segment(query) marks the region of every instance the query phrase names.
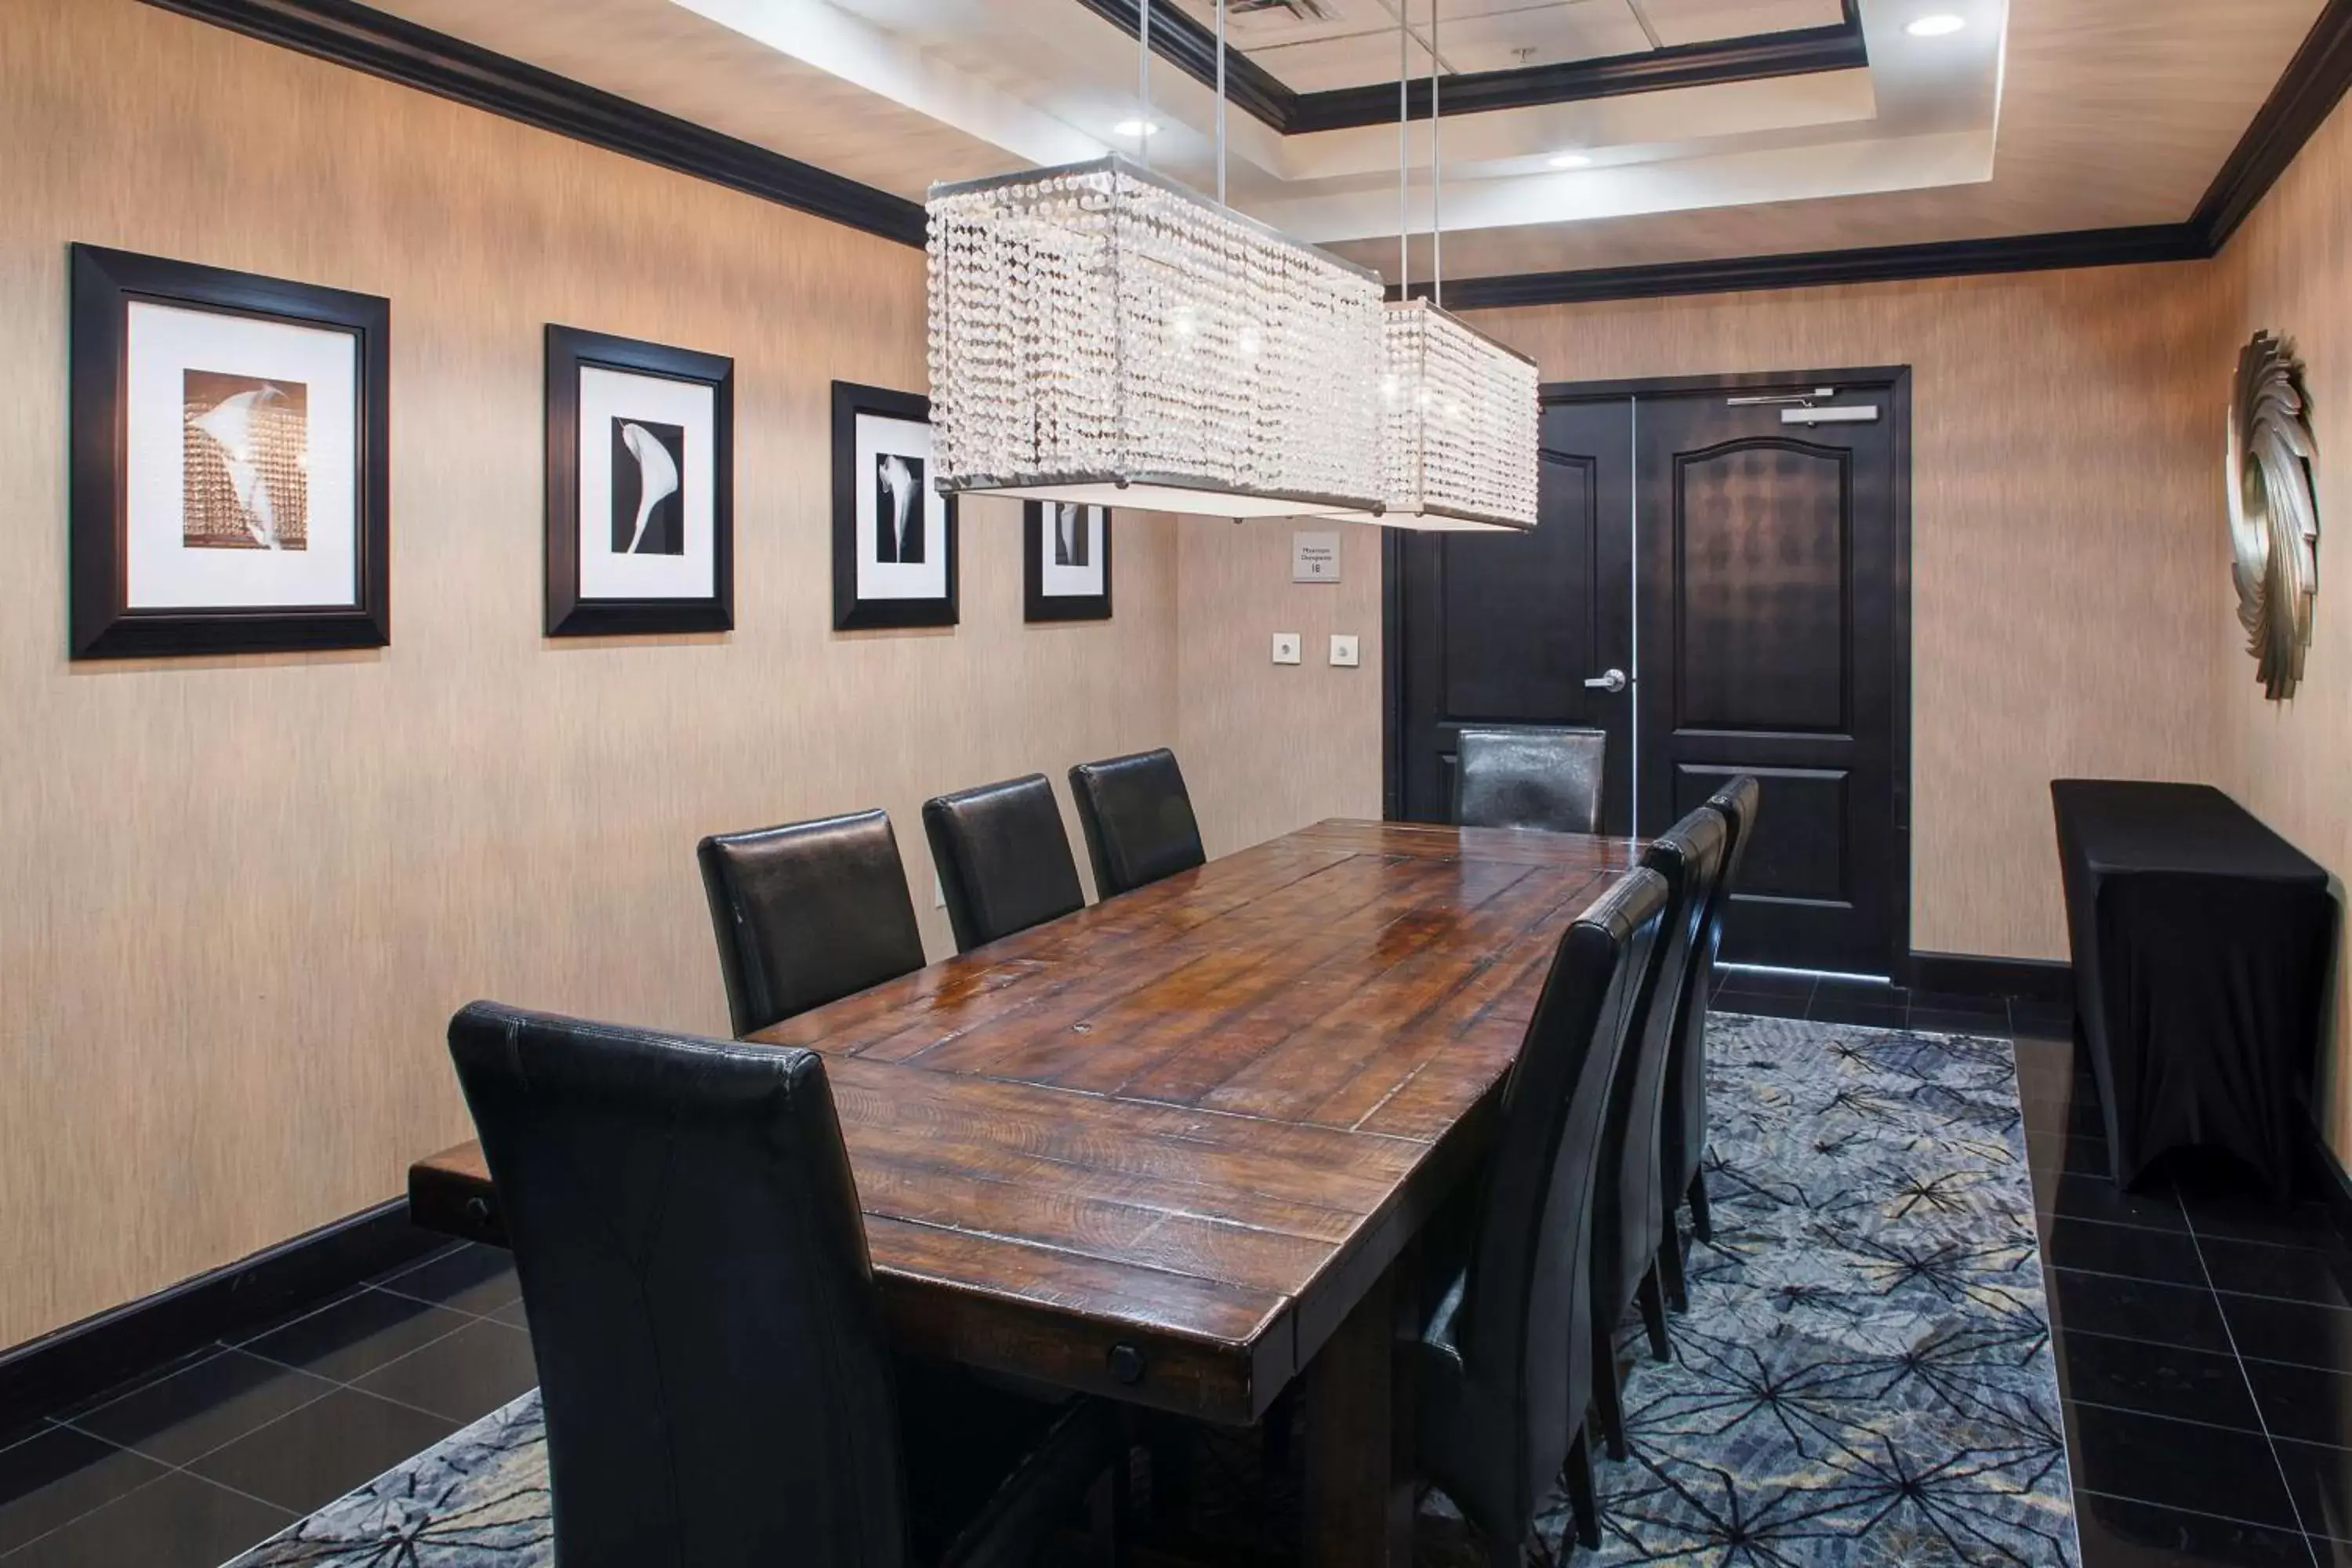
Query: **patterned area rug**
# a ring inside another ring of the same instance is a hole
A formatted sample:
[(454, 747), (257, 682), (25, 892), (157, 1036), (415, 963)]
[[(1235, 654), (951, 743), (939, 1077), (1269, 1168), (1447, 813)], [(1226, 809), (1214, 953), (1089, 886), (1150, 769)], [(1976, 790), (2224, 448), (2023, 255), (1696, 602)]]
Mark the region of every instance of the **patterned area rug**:
[[(1572, 1555), (1599, 1568), (1668, 1563), (1743, 1568), (2074, 1568), (2079, 1560), (2011, 1052), (2008, 1042), (1720, 1015), (1710, 1026), (1715, 1241), (1692, 1248), (1691, 1312), (1672, 1320), (1675, 1361), (1653, 1364), (1637, 1330), (1623, 1337), (1632, 1458), (1600, 1468), (1606, 1534), (1601, 1552)], [(552, 1563), (543, 1433), (534, 1392), (248, 1552), (233, 1568), (544, 1568)], [(1274, 1477), (1255, 1500), (1212, 1484), (1187, 1532), (1230, 1545), (1232, 1561), (1280, 1555), (1281, 1536), (1295, 1538), (1295, 1489)], [(1433, 1565), (1474, 1561), (1441, 1499), (1424, 1512), (1421, 1561)], [(1557, 1549), (1567, 1521), (1554, 1511), (1541, 1533)], [(1214, 1468), (1255, 1478), (1265, 1472), (1253, 1462)]]

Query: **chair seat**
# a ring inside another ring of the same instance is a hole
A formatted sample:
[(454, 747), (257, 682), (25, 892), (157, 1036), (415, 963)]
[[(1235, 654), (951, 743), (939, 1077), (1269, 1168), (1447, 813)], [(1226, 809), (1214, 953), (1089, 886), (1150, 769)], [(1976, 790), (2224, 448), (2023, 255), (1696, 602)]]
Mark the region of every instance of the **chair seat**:
[(900, 1359), (896, 1373), (914, 1561), (927, 1568), (1005, 1568), (1029, 1563), (1118, 1454), (1121, 1431), (1116, 1411), (1098, 1400), (1077, 1398), (1049, 1402), (1003, 1391), (952, 1365)]

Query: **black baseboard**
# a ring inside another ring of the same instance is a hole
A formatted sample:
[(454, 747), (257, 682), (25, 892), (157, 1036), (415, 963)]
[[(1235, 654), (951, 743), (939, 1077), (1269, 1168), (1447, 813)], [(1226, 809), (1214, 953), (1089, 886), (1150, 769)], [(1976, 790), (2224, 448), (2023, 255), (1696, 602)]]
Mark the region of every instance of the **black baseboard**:
[(217, 1340), (233, 1336), (448, 1243), (449, 1238), (417, 1229), (409, 1222), (405, 1198), (397, 1198), (239, 1260), (0, 1352), (0, 1411), (38, 1413), (59, 1409)]
[(2065, 962), (1994, 957), (1914, 951), (1903, 983), (1916, 991), (2022, 999), (2071, 1006), (2074, 994), (2070, 964)]

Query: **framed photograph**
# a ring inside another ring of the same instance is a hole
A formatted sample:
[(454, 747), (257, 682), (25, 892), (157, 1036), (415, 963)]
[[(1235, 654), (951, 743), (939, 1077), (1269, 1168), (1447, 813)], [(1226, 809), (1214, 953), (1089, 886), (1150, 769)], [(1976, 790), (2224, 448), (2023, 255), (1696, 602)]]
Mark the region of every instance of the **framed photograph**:
[(1109, 619), (1112, 614), (1109, 509), (1104, 506), (1030, 500), (1024, 503), (1024, 620), (1034, 622)]
[(833, 493), (835, 624), (836, 629), (951, 626), (959, 622), (956, 508), (953, 498), (940, 495), (931, 488), (931, 433), (927, 397), (835, 381), (833, 384)]
[(374, 647), (389, 643), (388, 301), (380, 298), (77, 244), (71, 247), (70, 656), (77, 659)]
[(546, 328), (545, 633), (550, 637), (722, 631), (732, 628), (732, 359), (551, 325)]

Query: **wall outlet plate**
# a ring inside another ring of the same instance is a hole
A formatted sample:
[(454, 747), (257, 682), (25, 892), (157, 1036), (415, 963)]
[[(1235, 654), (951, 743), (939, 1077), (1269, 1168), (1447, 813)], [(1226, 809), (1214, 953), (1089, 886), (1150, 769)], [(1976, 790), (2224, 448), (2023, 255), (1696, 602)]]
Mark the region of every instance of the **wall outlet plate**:
[(1301, 636), (1294, 632), (1276, 632), (1272, 639), (1272, 659), (1276, 665), (1298, 665), (1301, 661)]
[(1329, 639), (1328, 664), (1338, 668), (1354, 668), (1360, 666), (1360, 648), (1358, 636), (1344, 634), (1331, 634)]

